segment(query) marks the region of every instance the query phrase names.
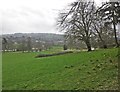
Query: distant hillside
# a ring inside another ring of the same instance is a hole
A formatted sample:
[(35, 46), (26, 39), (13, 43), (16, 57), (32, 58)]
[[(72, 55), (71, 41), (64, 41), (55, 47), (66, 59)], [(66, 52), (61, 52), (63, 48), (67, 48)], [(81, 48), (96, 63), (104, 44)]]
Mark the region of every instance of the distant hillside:
[(17, 37), (18, 38), (24, 37), (22, 36), (26, 37), (30, 37), (34, 39), (39, 39), (43, 41), (63, 41), (64, 40), (64, 36), (60, 34), (46, 33), (17, 33), (13, 34), (7, 34), (1, 35), (6, 38), (12, 37), (15, 38)]

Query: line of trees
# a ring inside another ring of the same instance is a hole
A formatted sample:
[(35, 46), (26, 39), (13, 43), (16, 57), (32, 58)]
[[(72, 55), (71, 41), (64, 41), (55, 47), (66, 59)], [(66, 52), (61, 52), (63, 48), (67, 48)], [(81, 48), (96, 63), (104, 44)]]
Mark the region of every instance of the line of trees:
[(33, 51), (34, 52), (38, 52), (42, 50), (48, 50), (52, 48), (54, 46), (63, 46), (64, 40), (64, 36), (62, 35), (57, 34), (45, 33), (17, 33), (13, 34), (6, 34), (1, 36), (2, 46), (2, 51), (16, 51), (29, 52)]
[(11, 39), (13, 39), (12, 35), (9, 39), (7, 39), (4, 37), (3, 36), (2, 43), (2, 49), (4, 53), (7, 49), (8, 52), (8, 50), (15, 51), (19, 51), (20, 50), (24, 52), (25, 51), (26, 51), (30, 52), (32, 49), (31, 38), (29, 37), (28, 36), (27, 41), (23, 35), (22, 41), (18, 44), (17, 42), (13, 42), (15, 41)]
[(60, 11), (59, 17), (57, 21), (57, 24), (60, 29), (60, 30), (65, 32), (65, 36), (67, 40), (68, 39), (72, 37), (74, 40), (83, 41), (85, 44), (89, 52), (90, 50), (91, 52), (92, 44), (92, 38), (97, 44), (97, 41), (101, 42), (103, 48), (107, 48), (106, 38), (111, 39), (111, 37), (116, 40), (114, 41), (117, 47), (119, 47), (118, 36), (116, 28), (117, 24), (119, 24), (120, 22), (120, 2), (107, 2), (102, 4), (102, 6), (98, 7), (95, 6), (97, 5), (93, 2), (87, 1), (86, 2), (81, 0), (77, 0), (69, 5), (67, 9), (64, 9), (61, 13)]
[(3, 52), (8, 51), (19, 51), (26, 52), (37, 51), (46, 50), (50, 48), (55, 44), (51, 42), (40, 41), (42, 40), (40, 39), (33, 40), (33, 38), (29, 37), (22, 36), (19, 40), (20, 41), (16, 41), (14, 37), (11, 36), (9, 39), (4, 37), (2, 39), (2, 48)]

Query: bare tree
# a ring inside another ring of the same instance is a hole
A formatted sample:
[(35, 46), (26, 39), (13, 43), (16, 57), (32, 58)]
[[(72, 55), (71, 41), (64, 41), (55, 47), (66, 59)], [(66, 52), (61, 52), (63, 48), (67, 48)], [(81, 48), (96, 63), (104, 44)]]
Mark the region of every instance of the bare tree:
[(6, 38), (3, 38), (2, 41), (2, 49), (4, 53), (6, 49), (7, 51), (8, 48), (7, 47), (8, 43), (7, 45), (8, 42)]
[(103, 47), (103, 48), (107, 48), (107, 43), (106, 45), (104, 38), (103, 40), (103, 35), (105, 32), (104, 31), (106, 26), (106, 31), (108, 27), (106, 25), (105, 27), (105, 22), (101, 17), (99, 14), (95, 14), (95, 16), (93, 17), (95, 17), (92, 23), (93, 25), (92, 24), (94, 31), (93, 29), (93, 34), (98, 36), (98, 37), (102, 43)]
[(97, 11), (98, 13), (102, 14), (103, 19), (106, 20), (106, 24), (113, 24), (114, 32), (115, 39), (116, 45), (116, 47), (119, 47), (119, 44), (117, 38), (117, 33), (116, 26), (119, 22), (120, 24), (120, 2), (119, 1), (117, 2), (107, 2), (102, 5)]
[(80, 0), (79, 0), (75, 2), (70, 5), (72, 7), (66, 12), (61, 12), (58, 20), (58, 25), (63, 32), (64, 29), (69, 38), (69, 35), (73, 35), (75, 39), (78, 39), (84, 41), (87, 47), (88, 51), (91, 51), (91, 47), (90, 38), (92, 32), (90, 31), (92, 31), (91, 27), (94, 14), (95, 10), (94, 2), (83, 2)]

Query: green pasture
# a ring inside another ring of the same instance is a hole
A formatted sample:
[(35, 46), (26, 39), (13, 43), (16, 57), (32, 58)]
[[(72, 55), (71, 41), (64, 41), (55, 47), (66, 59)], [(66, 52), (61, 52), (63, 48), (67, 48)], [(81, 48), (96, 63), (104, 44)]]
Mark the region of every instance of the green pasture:
[(89, 89), (91, 90), (96, 89), (94, 90), (103, 89), (110, 89), (108, 90), (117, 89), (118, 87), (118, 49), (113, 48), (115, 49), (109, 49), (103, 50), (105, 49), (89, 52), (76, 52), (68, 54), (56, 56), (41, 58), (35, 58), (35, 56), (41, 53), (52, 53), (55, 51), (47, 50), (49, 51), (37, 52), (26, 53), (16, 52), (9, 52), (3, 53), (2, 58), (2, 71), (3, 85), (2, 83), (3, 90), (53, 90), (80, 90), (84, 89), (88, 90)]

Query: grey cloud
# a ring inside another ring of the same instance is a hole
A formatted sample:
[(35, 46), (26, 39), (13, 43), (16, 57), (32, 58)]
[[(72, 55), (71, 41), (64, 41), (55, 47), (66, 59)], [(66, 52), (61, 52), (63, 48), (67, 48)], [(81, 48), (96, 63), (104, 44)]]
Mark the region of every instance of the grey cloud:
[(4, 12), (3, 14), (4, 18), (3, 16), (3, 23), (2, 21), (3, 27), (3, 33), (8, 33), (23, 32), (47, 32), (51, 30), (54, 30), (53, 25), (54, 22), (52, 17), (50, 16), (46, 16), (47, 11), (43, 12), (45, 11), (39, 11), (28, 8), (24, 8), (26, 7), (22, 8), (18, 9), (20, 10), (15, 10), (15, 9), (8, 12)]

